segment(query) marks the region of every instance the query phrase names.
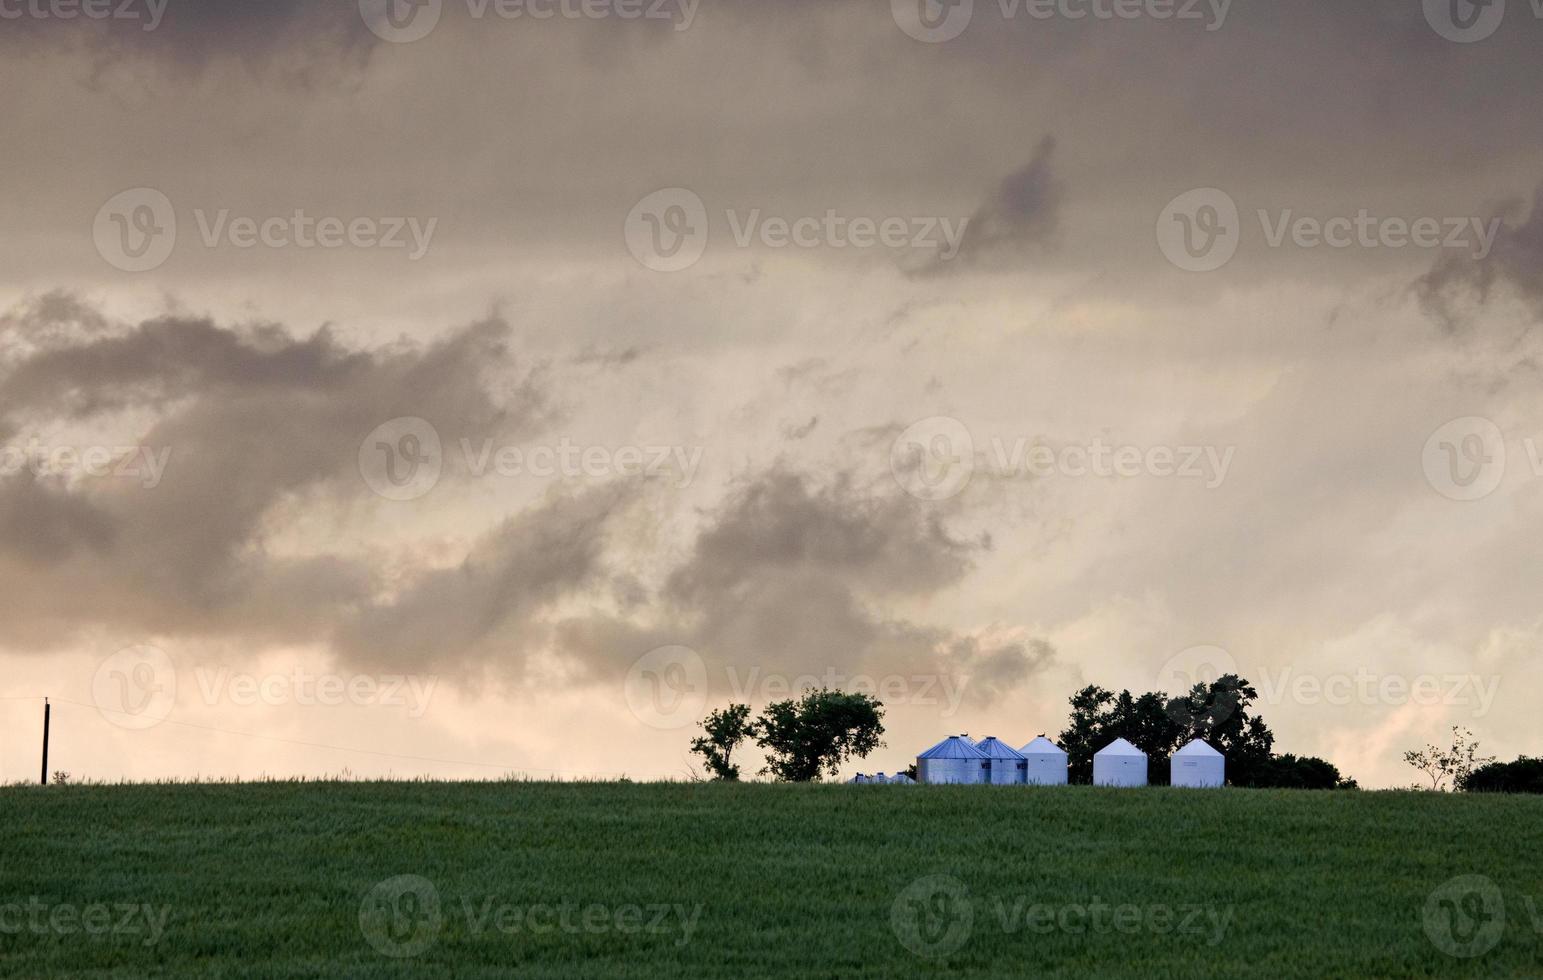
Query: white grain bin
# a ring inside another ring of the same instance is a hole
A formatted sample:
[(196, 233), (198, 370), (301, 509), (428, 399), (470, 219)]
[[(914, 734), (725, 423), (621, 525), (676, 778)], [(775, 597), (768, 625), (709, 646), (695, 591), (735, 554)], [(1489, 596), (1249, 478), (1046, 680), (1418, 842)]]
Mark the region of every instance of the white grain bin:
[(882, 771), (880, 771), (872, 776), (868, 781), (874, 784), (888, 784), (889, 780), (888, 776)]
[(1198, 739), (1189, 742), (1174, 753), (1170, 760), (1171, 772), (1170, 785), (1188, 787), (1220, 787), (1225, 785), (1225, 760), (1224, 755), (1207, 743)]
[(993, 736), (989, 736), (975, 746), (988, 757), (989, 765), (987, 777), (984, 781), (994, 785), (1021, 785), (1024, 781), (1024, 757), (1015, 749)]
[(951, 736), (917, 756), (918, 782), (928, 784), (976, 784), (984, 782), (989, 762), (985, 754), (962, 736)]
[(865, 784), (869, 782), (869, 777), (864, 774), (857, 774), (847, 781), (848, 784), (855, 785)]
[(1068, 781), (1068, 754), (1046, 736), (1042, 735), (1023, 747), (1020, 751), (1025, 760), (1025, 782), (1030, 785), (1066, 785)]
[(1119, 737), (1094, 755), (1093, 779), (1094, 785), (1121, 786), (1147, 786), (1147, 757), (1129, 741)]
[(914, 785), (916, 781), (904, 772), (896, 774), (889, 780), (891, 784), (900, 785)]

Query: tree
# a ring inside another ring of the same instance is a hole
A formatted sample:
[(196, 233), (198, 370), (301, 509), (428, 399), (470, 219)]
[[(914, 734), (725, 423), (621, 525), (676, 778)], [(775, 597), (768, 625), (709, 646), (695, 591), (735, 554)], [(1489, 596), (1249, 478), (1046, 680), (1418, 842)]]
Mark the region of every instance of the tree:
[(1115, 739), (1123, 737), (1149, 756), (1149, 781), (1160, 786), (1169, 782), (1169, 757), (1180, 746), (1193, 739), (1206, 740), (1227, 756), (1229, 780), (1237, 785), (1251, 785), (1259, 768), (1272, 757), (1273, 736), (1263, 721), (1248, 712), (1258, 693), (1245, 679), (1228, 674), (1209, 685), (1197, 684), (1186, 694), (1173, 698), (1162, 692), (1149, 692), (1138, 696), (1124, 690), (1117, 695), (1097, 686), (1087, 686), (1070, 699), (1072, 710), (1068, 728), (1060, 734), (1060, 744), (1068, 752), (1069, 778), (1072, 783), (1091, 783), (1094, 753)]
[(883, 706), (877, 699), (865, 694), (853, 694), (823, 689), (806, 691), (798, 701), (788, 700), (769, 704), (751, 728), (751, 733), (761, 747), (767, 751), (767, 765), (761, 771), (783, 781), (804, 782), (816, 780), (823, 772), (834, 776), (846, 759), (863, 757), (881, 745)]
[(1441, 791), (1449, 778), (1456, 787), (1464, 784), (1476, 769), (1494, 761), (1494, 757), (1478, 757), (1478, 741), (1470, 741), (1473, 735), (1471, 731), (1452, 726), (1453, 743), (1449, 749), (1443, 749), (1430, 743), (1422, 750), (1405, 752), (1404, 761), (1423, 773), (1431, 780), (1431, 791)]
[(1267, 759), (1254, 770), (1247, 785), (1257, 788), (1323, 789), (1358, 789), (1354, 780), (1344, 779), (1335, 765), (1316, 757), (1301, 757), (1288, 753), (1280, 756)]
[(1504, 792), (1543, 793), (1543, 758), (1531, 758), (1523, 756), (1510, 763), (1492, 762), (1481, 766), (1457, 781), (1458, 789), (1469, 792)]
[(705, 733), (692, 741), (690, 750), (703, 756), (707, 767), (715, 779), (723, 781), (739, 781), (741, 769), (731, 761), (733, 753), (738, 745), (753, 734), (754, 724), (749, 721), (750, 707), (745, 704), (730, 704), (727, 708), (712, 711), (700, 724)]

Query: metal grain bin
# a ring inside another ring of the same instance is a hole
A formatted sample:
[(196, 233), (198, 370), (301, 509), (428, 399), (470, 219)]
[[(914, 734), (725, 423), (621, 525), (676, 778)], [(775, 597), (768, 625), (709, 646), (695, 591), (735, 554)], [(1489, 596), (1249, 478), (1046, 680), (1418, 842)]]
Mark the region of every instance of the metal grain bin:
[(988, 757), (989, 765), (986, 782), (992, 785), (1022, 785), (1025, 781), (1024, 769), (1026, 760), (1020, 752), (993, 736), (989, 736), (975, 746)]
[(917, 756), (918, 782), (929, 784), (978, 784), (984, 782), (988, 772), (989, 760), (987, 756), (962, 736), (951, 736)]

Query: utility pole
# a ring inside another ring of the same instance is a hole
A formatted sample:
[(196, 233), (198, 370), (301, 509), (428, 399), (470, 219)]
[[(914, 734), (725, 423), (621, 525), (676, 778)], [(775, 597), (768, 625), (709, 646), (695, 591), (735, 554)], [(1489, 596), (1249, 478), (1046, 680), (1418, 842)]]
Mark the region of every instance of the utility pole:
[(51, 707), (46, 697), (45, 705), (42, 753), (41, 784), (46, 786), (48, 781), (48, 760), (49, 738)]

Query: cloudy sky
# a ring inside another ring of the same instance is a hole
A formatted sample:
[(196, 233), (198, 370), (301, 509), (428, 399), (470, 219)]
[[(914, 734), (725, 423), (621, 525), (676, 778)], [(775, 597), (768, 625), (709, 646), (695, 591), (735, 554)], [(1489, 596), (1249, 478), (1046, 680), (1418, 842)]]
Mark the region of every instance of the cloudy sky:
[(890, 734), (864, 769), (896, 769), (947, 733), (995, 734), (1017, 744), (1064, 728), (1067, 696), (1084, 684), (1169, 692), (1226, 668), (1253, 680), (1280, 750), (1324, 756), (1370, 787), (1411, 783), (1401, 754), (1461, 724), (1497, 755), (1535, 754), (1542, 610), (1534, 587), (1543, 522), (1543, 210), (1543, 128), (1535, 123), (1543, 22), (1528, 1), (1026, 0), (805, 2), (582, 0), (1, 0), (0, 207), (0, 779), (35, 779), (42, 695), (55, 699), (53, 766), (90, 779), (318, 774), (684, 776), (694, 720), (731, 699), (763, 704), (808, 681), (880, 692)]

